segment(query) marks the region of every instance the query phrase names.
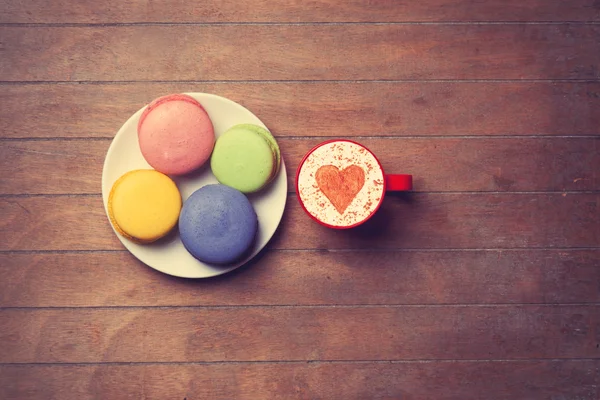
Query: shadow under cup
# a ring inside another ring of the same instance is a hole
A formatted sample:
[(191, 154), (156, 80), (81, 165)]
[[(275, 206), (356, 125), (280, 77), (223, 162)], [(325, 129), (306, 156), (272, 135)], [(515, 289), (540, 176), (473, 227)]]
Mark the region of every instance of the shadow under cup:
[(336, 139), (323, 142), (312, 149), (304, 156), (297, 170), (296, 177), (296, 191), (299, 202), (306, 213), (314, 220), (324, 226), (335, 229), (347, 229), (361, 225), (374, 215), (382, 203), (386, 193), (392, 191), (408, 191), (412, 189), (412, 175), (400, 174), (386, 175), (379, 161), (373, 153), (364, 146), (354, 141)]

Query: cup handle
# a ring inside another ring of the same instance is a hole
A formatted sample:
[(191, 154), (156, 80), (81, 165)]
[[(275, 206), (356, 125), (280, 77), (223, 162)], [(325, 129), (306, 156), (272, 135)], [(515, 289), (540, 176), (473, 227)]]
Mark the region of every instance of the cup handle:
[(412, 175), (402, 174), (393, 174), (389, 175), (385, 175), (386, 183), (386, 191), (407, 191), (412, 190)]

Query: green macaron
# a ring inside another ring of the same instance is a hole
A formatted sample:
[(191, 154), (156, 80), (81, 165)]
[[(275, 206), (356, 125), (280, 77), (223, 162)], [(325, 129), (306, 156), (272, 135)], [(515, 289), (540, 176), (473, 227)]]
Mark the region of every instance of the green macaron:
[(275, 177), (279, 170), (281, 159), (279, 147), (274, 137), (265, 128), (251, 124), (242, 124), (234, 126), (226, 131), (217, 140), (211, 158), (211, 170), (219, 182), (245, 193), (250, 193), (258, 191), (270, 183)]

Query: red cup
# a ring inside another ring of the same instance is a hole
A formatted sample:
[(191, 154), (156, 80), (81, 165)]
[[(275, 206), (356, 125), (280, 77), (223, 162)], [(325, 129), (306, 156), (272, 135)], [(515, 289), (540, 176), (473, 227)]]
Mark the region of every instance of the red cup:
[(356, 142), (343, 139), (335, 139), (320, 143), (306, 154), (298, 167), (296, 175), (296, 192), (298, 200), (306, 213), (319, 224), (334, 229), (348, 229), (361, 225), (372, 217), (380, 207), (387, 192), (408, 191), (412, 189), (412, 175), (400, 174), (386, 175), (377, 157), (366, 147)]

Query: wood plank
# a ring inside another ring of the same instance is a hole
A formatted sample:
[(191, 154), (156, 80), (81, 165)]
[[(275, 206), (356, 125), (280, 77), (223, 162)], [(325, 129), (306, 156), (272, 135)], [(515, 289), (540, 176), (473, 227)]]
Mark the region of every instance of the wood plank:
[(164, 94), (182, 92), (205, 92), (227, 97), (243, 105), (258, 115), (276, 136), (335, 136), (339, 137), (393, 135), (416, 136), (437, 135), (600, 135), (600, 82), (368, 82), (357, 83), (289, 82), (285, 83), (149, 83), (83, 85), (79, 84), (30, 84), (24, 85), (0, 84), (0, 136), (12, 138), (55, 137), (113, 137), (119, 128), (133, 113), (153, 99)]
[(466, 359), (600, 358), (600, 351), (597, 347), (596, 329), (600, 319), (600, 305), (589, 306), (464, 306), (336, 307), (287, 307), (84, 309), (0, 309), (0, 363), (93, 362), (174, 362), (336, 360)]
[[(600, 25), (551, 25), (541, 24), (513, 25), (426, 25), (352, 24), (348, 25), (181, 25), (74, 27), (0, 27), (0, 35), (3, 39), (3, 55), (0, 59), (1, 80), (6, 81), (90, 81), (203, 80), (365, 80), (416, 79), (598, 79), (600, 75)], [(316, 57), (324, 53), (328, 57)]]
[[(74, 400), (97, 399), (99, 393), (109, 399), (209, 399), (327, 399), (334, 398), (353, 399), (454, 400), (484, 399), (491, 400), (535, 399), (565, 399), (596, 400), (598, 393), (600, 360), (570, 360), (566, 361), (540, 361), (377, 363), (307, 363), (211, 364), (95, 365), (0, 365), (0, 398), (9, 399), (48, 400)], [(331, 382), (345, 382), (341, 385), (332, 385)]]
[(276, 248), (352, 248), (497, 248), (558, 247), (580, 247), (597, 246), (600, 241), (600, 214), (598, 210), (599, 194), (496, 195), (478, 194), (471, 195), (459, 194), (416, 194), (408, 198), (390, 196), (373, 218), (355, 230), (333, 232), (309, 220), (297, 203), (290, 201), (285, 218), (272, 246)]
[(95, 1), (55, 0), (50, 3), (43, 0), (32, 0), (25, 2), (17, 0), (4, 0), (0, 5), (0, 23), (115, 23), (158, 22), (184, 23), (197, 22), (203, 23), (212, 22), (370, 22), (435, 21), (600, 21), (600, 8), (595, 0), (571, 0), (567, 2), (559, 0), (530, 0), (526, 2), (515, 0), (505, 0), (501, 3), (472, 0), (431, 0), (420, 3), (389, 1), (366, 2), (362, 1), (316, 0), (308, 4), (300, 0), (252, 0), (241, 2), (233, 0), (206, 0), (199, 4), (182, 0), (168, 1), (169, 5), (139, 0), (93, 2)]
[(3, 194), (80, 193), (101, 193), (102, 189), (101, 184), (102, 171), (105, 157), (110, 144), (110, 141), (60, 141), (14, 141), (4, 142), (0, 150), (0, 186)]
[(547, 303), (600, 303), (597, 285), (600, 280), (600, 249), (594, 250), (548, 250), (496, 251), (366, 252), (269, 251), (244, 268), (221, 278), (197, 281), (184, 280), (163, 275), (147, 267), (126, 252), (105, 253), (29, 254), (0, 254), (0, 306), (5, 307), (176, 306), (201, 305), (297, 305), (370, 304)]
[[(519, 248), (572, 247), (596, 247), (600, 241), (600, 215), (598, 211), (599, 193), (530, 194), (482, 194), (415, 194), (409, 197), (389, 196), (376, 215), (360, 227), (350, 230), (332, 230), (316, 224), (303, 212), (294, 196), (289, 196), (282, 222), (269, 247), (279, 249), (394, 249)], [(100, 196), (38, 196), (34, 197), (0, 197), (0, 215), (5, 216), (0, 224), (0, 231), (5, 239), (0, 244), (0, 250), (114, 250), (123, 248), (109, 225)]]
[[(414, 175), (415, 191), (421, 192), (434, 191), (587, 191), (600, 189), (600, 151), (594, 150), (600, 144), (600, 136), (596, 138), (478, 138), (414, 139), (410, 138), (358, 139), (379, 157), (385, 170), (390, 173), (410, 173)], [(48, 194), (101, 193), (101, 177), (104, 160), (110, 141), (79, 141), (58, 140), (54, 141), (7, 141), (0, 149), (0, 185), (2, 194)], [(283, 139), (278, 140), (287, 165), (289, 192), (295, 191), (295, 176), (296, 170), (304, 155), (325, 138), (299, 139)]]

